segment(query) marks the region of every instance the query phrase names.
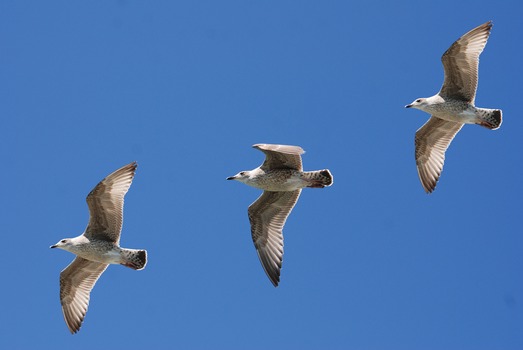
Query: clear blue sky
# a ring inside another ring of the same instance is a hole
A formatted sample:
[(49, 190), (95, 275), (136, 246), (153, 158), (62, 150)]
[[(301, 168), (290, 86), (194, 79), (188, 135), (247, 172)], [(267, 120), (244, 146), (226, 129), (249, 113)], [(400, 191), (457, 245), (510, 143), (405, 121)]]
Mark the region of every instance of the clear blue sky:
[[(523, 148), (521, 103), (523, 14), (521, 1), (358, 1), (120, 1), (3, 1), (0, 5), (1, 189), (3, 283), (0, 289), (0, 348), (100, 349), (104, 348), (259, 349), (523, 349), (523, 257), (522, 206)], [(481, 58), (477, 106), (504, 109), (504, 123), (496, 132), (472, 125), (465, 126), (449, 148), (442, 177), (433, 195), (425, 194), (418, 179), (414, 158), (414, 133), (429, 117), (421, 111), (403, 109), (416, 98), (435, 95), (444, 79), (440, 56), (463, 33), (491, 19), (495, 27)], [(82, 331), (72, 337), (63, 320), (59, 299), (59, 272), (73, 260), (72, 254), (47, 248), (62, 238), (81, 235), (89, 219), (85, 196), (107, 174), (136, 159), (139, 169), (126, 199), (122, 246), (148, 249), (149, 263), (144, 271), (111, 265), (94, 288)], [(329, 168), (335, 177), (332, 188), (304, 190), (284, 229), (285, 251), (280, 287), (274, 288), (262, 269), (251, 240), (247, 208), (261, 192), (224, 178), (260, 165), (264, 155), (250, 146), (256, 143), (279, 143), (303, 146), (306, 170)]]

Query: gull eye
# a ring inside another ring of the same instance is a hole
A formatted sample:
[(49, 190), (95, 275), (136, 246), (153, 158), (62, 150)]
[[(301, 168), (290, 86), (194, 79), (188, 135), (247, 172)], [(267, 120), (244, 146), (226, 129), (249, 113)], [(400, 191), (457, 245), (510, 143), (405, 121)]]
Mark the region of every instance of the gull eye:
[(245, 172), (243, 171), (239, 173), (241, 174), (239, 175), (244, 176), (245, 174)]
[(421, 101), (421, 99), (418, 99), (414, 102), (420, 103)]
[(66, 243), (67, 241), (68, 240), (64, 239), (60, 241), (62, 243)]

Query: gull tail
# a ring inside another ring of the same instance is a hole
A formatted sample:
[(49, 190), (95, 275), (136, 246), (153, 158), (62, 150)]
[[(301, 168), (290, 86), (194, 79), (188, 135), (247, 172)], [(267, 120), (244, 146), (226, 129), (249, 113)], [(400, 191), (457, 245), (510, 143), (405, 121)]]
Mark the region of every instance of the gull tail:
[(146, 265), (147, 261), (147, 250), (123, 249), (121, 255), (122, 260), (121, 264), (125, 266), (129, 267), (135, 270), (139, 270), (143, 269)]
[(480, 121), (479, 123), (480, 125), (493, 130), (497, 129), (501, 126), (502, 122), (502, 111), (497, 109), (493, 109), (477, 108), (476, 115), (479, 117)]
[(317, 188), (322, 188), (327, 186), (331, 186), (333, 183), (333, 177), (328, 169), (323, 169), (325, 170), (312, 171), (304, 173), (304, 177), (309, 183), (306, 187)]

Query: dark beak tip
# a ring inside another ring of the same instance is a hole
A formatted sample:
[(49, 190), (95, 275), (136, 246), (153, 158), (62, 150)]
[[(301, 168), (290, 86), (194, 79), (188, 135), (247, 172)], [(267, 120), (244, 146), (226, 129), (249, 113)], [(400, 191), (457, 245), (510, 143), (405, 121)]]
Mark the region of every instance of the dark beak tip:
[(234, 176), (229, 176), (231, 177), (227, 177), (226, 180), (234, 180)]
[(406, 105), (405, 108), (411, 108), (411, 107), (410, 103), (409, 105)]
[(49, 247), (51, 248), (56, 248), (57, 246), (56, 245), (52, 245), (52, 246)]

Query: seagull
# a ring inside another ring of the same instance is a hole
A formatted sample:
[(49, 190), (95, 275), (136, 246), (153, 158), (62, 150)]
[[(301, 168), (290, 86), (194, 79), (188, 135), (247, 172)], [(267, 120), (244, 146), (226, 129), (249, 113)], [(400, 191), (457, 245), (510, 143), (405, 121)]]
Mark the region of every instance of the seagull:
[(333, 185), (333, 177), (328, 169), (305, 172), (303, 170), (301, 155), (305, 152), (300, 146), (265, 144), (256, 144), (252, 147), (265, 153), (265, 160), (261, 166), (251, 171), (242, 171), (235, 175), (227, 178), (227, 180), (235, 180), (265, 191), (248, 209), (252, 238), (261, 263), (267, 275), (275, 287), (279, 285), (283, 254), (283, 237), (282, 230), (288, 216), (295, 205), (303, 187), (320, 188)]
[(145, 267), (147, 260), (147, 250), (140, 250), (121, 248), (119, 244), (123, 218), (123, 211), (124, 197), (132, 182), (137, 166), (137, 162), (133, 162), (112, 173), (100, 182), (89, 194), (86, 199), (90, 213), (90, 219), (84, 233), (78, 237), (63, 239), (49, 248), (60, 248), (78, 256), (60, 274), (60, 299), (63, 313), (66, 324), (72, 334), (79, 331), (87, 311), (91, 291), (100, 276), (110, 264), (120, 264), (139, 271)]
[(444, 69), (444, 81), (440, 91), (432, 97), (418, 99), (404, 107), (420, 109), (432, 115), (430, 119), (415, 134), (415, 155), (419, 177), (423, 187), (427, 193), (431, 193), (435, 188), (443, 168), (446, 150), (455, 136), (464, 124), (477, 124), (492, 130), (498, 129), (502, 122), (502, 111), (498, 109), (475, 108), (475, 98), (478, 81), (478, 75), (479, 57), (487, 42), (493, 23), (489, 21), (473, 29), (454, 42), (441, 58)]

